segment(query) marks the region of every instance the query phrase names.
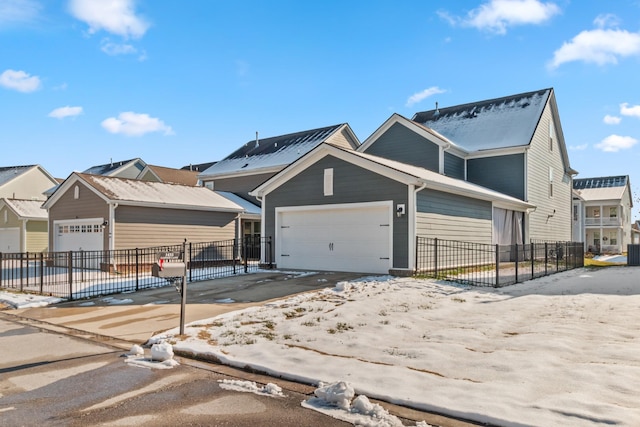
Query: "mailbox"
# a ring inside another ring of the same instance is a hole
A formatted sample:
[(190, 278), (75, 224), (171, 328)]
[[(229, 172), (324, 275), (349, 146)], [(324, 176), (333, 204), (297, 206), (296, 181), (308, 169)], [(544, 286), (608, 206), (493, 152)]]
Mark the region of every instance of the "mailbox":
[(157, 261), (152, 266), (152, 275), (156, 277), (166, 278), (181, 277), (185, 276), (186, 272), (186, 265), (183, 261), (183, 252), (160, 252), (157, 257)]
[(152, 265), (152, 275), (156, 277), (166, 278), (177, 277), (181, 277), (185, 275), (185, 268), (186, 266), (184, 262), (177, 262), (165, 261), (163, 262), (157, 262)]

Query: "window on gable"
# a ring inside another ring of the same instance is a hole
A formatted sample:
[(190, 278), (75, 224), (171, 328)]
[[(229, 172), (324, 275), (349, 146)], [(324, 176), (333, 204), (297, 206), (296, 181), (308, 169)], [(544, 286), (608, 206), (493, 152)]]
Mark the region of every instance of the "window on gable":
[(7, 223), (8, 221), (8, 214), (7, 210), (4, 210), (3, 214), (4, 218), (4, 223)]
[(79, 186), (76, 185), (74, 188), (74, 199), (79, 199)]
[(549, 197), (553, 197), (553, 168), (551, 167), (549, 167)]
[(324, 169), (324, 195), (327, 196), (332, 196), (333, 194), (333, 168), (326, 168), (328, 169)]
[(549, 124), (549, 151), (553, 151), (554, 139), (554, 126), (552, 121), (550, 121)]

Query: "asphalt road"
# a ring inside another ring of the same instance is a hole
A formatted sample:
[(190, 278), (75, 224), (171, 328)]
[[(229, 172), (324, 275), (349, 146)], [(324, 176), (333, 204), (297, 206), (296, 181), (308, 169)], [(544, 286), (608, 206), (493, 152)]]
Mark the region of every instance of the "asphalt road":
[(0, 337), (2, 356), (0, 360), (0, 424), (5, 427), (46, 425), (51, 426), (180, 426), (340, 426), (351, 425), (304, 408), (299, 404), (309, 396), (292, 390), (285, 390), (286, 397), (271, 397), (225, 390), (219, 387), (219, 380), (236, 378), (202, 367), (183, 365), (167, 370), (141, 368), (125, 363), (120, 349), (53, 332), (46, 332), (38, 328), (0, 318)]

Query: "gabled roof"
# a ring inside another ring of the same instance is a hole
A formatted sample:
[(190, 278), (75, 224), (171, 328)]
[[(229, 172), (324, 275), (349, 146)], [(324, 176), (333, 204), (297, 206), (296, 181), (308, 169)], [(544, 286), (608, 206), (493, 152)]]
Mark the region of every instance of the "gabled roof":
[(26, 165), (24, 166), (18, 166), (0, 167), (0, 186), (1, 186), (11, 181), (18, 176), (24, 173), (37, 165)]
[(445, 192), (492, 202), (497, 206), (523, 211), (529, 209), (534, 209), (534, 205), (504, 194), (466, 181), (453, 178), (422, 168), (376, 156), (351, 150), (347, 150), (330, 144), (322, 144), (276, 175), (265, 182), (249, 193), (255, 197), (263, 197), (273, 190), (325, 156), (331, 155), (366, 169), (408, 185), (412, 185)]
[(176, 184), (163, 183), (79, 173), (73, 173), (45, 203), (43, 207), (48, 209), (60, 199), (63, 194), (79, 182), (83, 183), (106, 202), (121, 205), (142, 206), (164, 208), (198, 210), (204, 210), (241, 213), (246, 209), (218, 193), (203, 187), (199, 187)]
[(154, 175), (162, 182), (167, 183), (171, 183), (195, 186), (198, 182), (198, 172), (194, 171), (171, 168), (153, 165), (147, 165), (145, 169), (140, 174), (140, 176), (144, 176), (145, 170), (149, 170)]
[(531, 141), (545, 106), (552, 92), (550, 88), (536, 91), (438, 109), (416, 113), (412, 120), (434, 130), (469, 151), (503, 148), (528, 145)]
[(42, 209), (43, 201), (33, 200), (12, 199), (4, 198), (0, 200), (0, 205), (3, 204), (13, 211), (19, 218), (33, 220), (46, 220), (48, 217), (46, 210)]
[(214, 161), (213, 162), (209, 162), (197, 164), (190, 164), (181, 168), (183, 170), (202, 172), (206, 170), (212, 166), (216, 163), (218, 162)]
[(222, 160), (218, 162), (200, 174), (200, 179), (204, 180), (213, 176), (240, 175), (246, 175), (270, 172), (277, 172), (288, 165), (292, 163), (311, 150), (324, 142), (331, 142), (332, 138), (344, 130), (348, 134), (350, 147), (356, 149), (360, 143), (348, 124), (339, 124), (331, 126), (273, 137), (262, 139), (251, 140)]
[(574, 192), (578, 194), (581, 199), (585, 201), (614, 200), (622, 200), (627, 189), (629, 197), (632, 205), (629, 177), (625, 176), (616, 176), (573, 179), (573, 186)]
[(119, 169), (124, 168), (137, 162), (141, 163), (140, 164), (140, 170), (146, 166), (146, 163), (139, 158), (127, 160), (113, 162), (113, 161), (106, 164), (93, 166), (82, 172), (88, 174), (109, 176), (113, 176)]

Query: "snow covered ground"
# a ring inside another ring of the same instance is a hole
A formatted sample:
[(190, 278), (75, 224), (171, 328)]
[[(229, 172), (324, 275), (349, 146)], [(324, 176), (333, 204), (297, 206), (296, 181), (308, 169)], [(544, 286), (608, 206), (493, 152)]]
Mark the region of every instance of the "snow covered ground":
[(630, 267), (612, 267), (599, 270), (579, 269), (500, 289), (473, 288), (449, 283), (409, 278), (373, 277), (338, 284), (336, 288), (314, 292), (196, 322), (187, 326), (183, 338), (176, 329), (152, 338), (152, 342), (169, 341), (175, 350), (196, 353), (239, 367), (249, 366), (273, 375), (314, 384), (347, 384), (359, 394), (417, 408), (505, 426), (595, 425), (640, 425), (640, 279), (638, 270)]

